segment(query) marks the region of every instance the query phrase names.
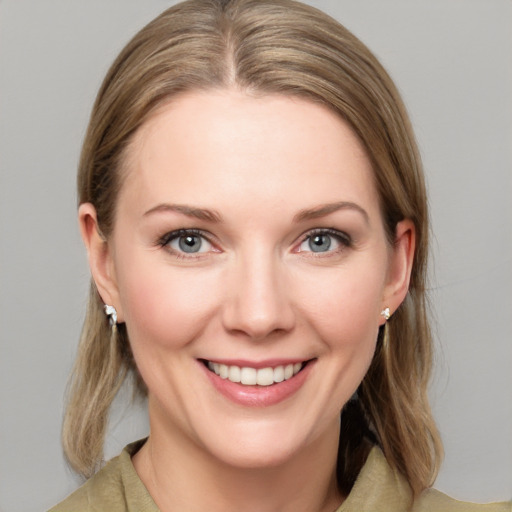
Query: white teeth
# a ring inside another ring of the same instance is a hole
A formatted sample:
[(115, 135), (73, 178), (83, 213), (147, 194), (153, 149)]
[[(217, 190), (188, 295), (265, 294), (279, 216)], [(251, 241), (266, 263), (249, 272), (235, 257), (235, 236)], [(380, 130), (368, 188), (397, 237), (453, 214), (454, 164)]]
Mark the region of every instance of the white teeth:
[(274, 383), (274, 372), (272, 368), (268, 367), (269, 368), (265, 368), (257, 370), (257, 384), (261, 386), (268, 386)]
[(244, 385), (250, 385), (269, 386), (275, 383), (279, 383), (290, 378), (298, 373), (303, 367), (303, 363), (298, 363), (278, 366), (274, 368), (269, 367), (258, 369), (250, 367), (240, 367), (233, 365), (227, 365), (208, 361), (207, 365), (210, 370), (218, 375), (223, 379), (227, 379), (235, 383), (240, 383)]
[(240, 382), (245, 385), (256, 385), (257, 383), (257, 370), (254, 368), (247, 367), (243, 367), (242, 369), (241, 367), (241, 380)]
[(229, 369), (228, 379), (232, 382), (237, 383), (241, 382), (241, 369), (237, 366), (230, 366)]
[(284, 381), (285, 377), (284, 376), (284, 367), (282, 366), (278, 366), (278, 367), (274, 369), (274, 378), (273, 376), (274, 382), (278, 383)]

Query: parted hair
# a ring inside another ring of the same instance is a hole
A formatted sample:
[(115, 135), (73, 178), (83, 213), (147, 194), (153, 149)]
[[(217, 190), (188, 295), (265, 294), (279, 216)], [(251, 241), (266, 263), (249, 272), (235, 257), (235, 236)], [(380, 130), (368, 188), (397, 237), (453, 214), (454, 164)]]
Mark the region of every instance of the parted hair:
[[(426, 395), (432, 364), (432, 341), (428, 321), (426, 279), (429, 227), (424, 177), (415, 139), (404, 105), (390, 77), (367, 47), (335, 20), (315, 8), (290, 0), (189, 0), (168, 9), (137, 33), (116, 58), (101, 86), (93, 108), (80, 159), (78, 174), (79, 203), (92, 203), (96, 209), (99, 229), (107, 241), (112, 232), (116, 213), (116, 199), (122, 185), (124, 161), (135, 133), (161, 106), (183, 91), (234, 88), (253, 94), (280, 94), (302, 98), (326, 106), (347, 122), (363, 144), (372, 164), (388, 241), (393, 244), (397, 222), (409, 218), (415, 225), (416, 243), (410, 286), (406, 299), (380, 331), (373, 361), (354, 398), (341, 410), (341, 430), (338, 460), (338, 481), (341, 492), (349, 492), (373, 444), (379, 444), (391, 466), (404, 475), (416, 495), (434, 482), (443, 451)], [(93, 474), (101, 464), (110, 405), (126, 377), (132, 375), (138, 394), (148, 393), (136, 369), (124, 323), (113, 332), (104, 313), (102, 301), (93, 282), (77, 356), (69, 387), (63, 429), (63, 446), (70, 465), (85, 477)]]

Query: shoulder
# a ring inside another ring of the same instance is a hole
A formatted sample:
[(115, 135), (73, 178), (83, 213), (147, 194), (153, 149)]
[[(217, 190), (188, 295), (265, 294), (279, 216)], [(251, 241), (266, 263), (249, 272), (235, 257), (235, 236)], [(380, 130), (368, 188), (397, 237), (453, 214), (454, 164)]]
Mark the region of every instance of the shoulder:
[(109, 462), (97, 473), (78, 489), (62, 502), (50, 510), (50, 512), (69, 512), (73, 511), (82, 512), (91, 512), (99, 510), (110, 510), (114, 512), (126, 510), (122, 506), (122, 495), (121, 474), (119, 456)]
[(120, 455), (110, 461), (83, 485), (62, 502), (48, 512), (97, 512), (101, 511), (118, 512), (159, 512), (147, 490), (135, 471), (130, 457), (142, 446), (143, 440), (127, 446)]
[(481, 505), (458, 501), (434, 489), (426, 489), (413, 503), (413, 498), (411, 488), (403, 476), (395, 470), (391, 468), (382, 452), (378, 447), (374, 447), (370, 453), (350, 493), (337, 512), (489, 512), (512, 512), (512, 502)]
[(512, 502), (507, 502), (483, 504), (478, 504), (459, 501), (448, 496), (434, 489), (426, 489), (415, 502), (412, 512), (500, 512), (512, 512)]

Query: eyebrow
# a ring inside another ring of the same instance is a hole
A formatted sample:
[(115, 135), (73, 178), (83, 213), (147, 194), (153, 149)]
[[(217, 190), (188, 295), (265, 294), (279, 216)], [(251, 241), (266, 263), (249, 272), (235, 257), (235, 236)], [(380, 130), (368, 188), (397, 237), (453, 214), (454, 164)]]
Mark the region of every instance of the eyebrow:
[[(328, 215), (337, 211), (347, 209), (354, 210), (362, 214), (367, 224), (369, 224), (369, 215), (362, 207), (357, 204), (352, 202), (342, 201), (343, 202), (330, 203), (299, 211), (293, 218), (293, 222), (298, 222), (320, 218)], [(222, 221), (222, 217), (217, 211), (189, 206), (190, 205), (162, 203), (150, 209), (144, 213), (144, 217), (159, 212), (176, 212), (194, 218), (211, 222), (216, 222), (218, 223)]]
[(354, 210), (362, 214), (367, 224), (369, 224), (369, 214), (361, 206), (352, 202), (343, 201), (339, 202), (321, 205), (308, 209), (301, 210), (294, 217), (294, 221), (297, 222), (319, 218), (330, 214), (340, 210), (346, 210), (344, 209)]
[(144, 217), (158, 212), (175, 212), (190, 217), (211, 222), (221, 222), (221, 215), (218, 213), (212, 210), (194, 207), (187, 205), (162, 203), (150, 209), (144, 213)]

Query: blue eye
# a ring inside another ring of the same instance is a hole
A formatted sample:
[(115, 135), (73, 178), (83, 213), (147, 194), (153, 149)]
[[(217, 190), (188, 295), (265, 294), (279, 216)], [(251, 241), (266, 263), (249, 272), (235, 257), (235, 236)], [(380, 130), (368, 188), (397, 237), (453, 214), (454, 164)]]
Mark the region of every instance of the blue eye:
[(161, 244), (162, 246), (167, 247), (173, 252), (181, 255), (186, 254), (192, 254), (205, 253), (212, 250), (212, 245), (199, 231), (182, 229), (177, 231), (169, 233), (162, 239)]
[(308, 237), (307, 242), (308, 240), (308, 245), (310, 250), (314, 252), (325, 252), (329, 250), (332, 244), (332, 240), (330, 235), (324, 234), (316, 234), (316, 235)]
[(179, 249), (184, 252), (191, 253), (201, 252), (200, 251), (202, 244), (202, 240), (199, 236), (195, 235), (188, 235), (184, 236), (181, 236), (172, 242), (177, 242)]
[(338, 231), (329, 229), (330, 230), (318, 230), (311, 233), (302, 241), (299, 247), (299, 252), (305, 252), (322, 253), (339, 251), (342, 247), (346, 247), (350, 246), (350, 237), (347, 235)]

